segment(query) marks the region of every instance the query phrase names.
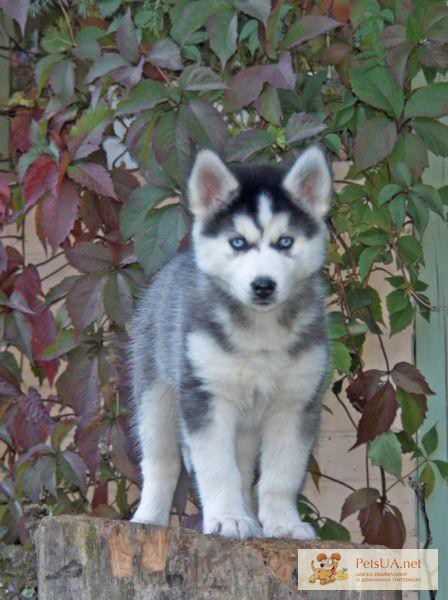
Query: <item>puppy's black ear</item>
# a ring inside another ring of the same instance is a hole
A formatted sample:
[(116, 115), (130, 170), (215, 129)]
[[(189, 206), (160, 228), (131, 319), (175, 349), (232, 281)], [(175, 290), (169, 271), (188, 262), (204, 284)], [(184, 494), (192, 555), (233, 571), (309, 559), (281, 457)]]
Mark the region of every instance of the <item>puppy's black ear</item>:
[(188, 192), (190, 209), (196, 217), (201, 218), (210, 211), (216, 210), (219, 206), (224, 204), (238, 187), (238, 182), (232, 173), (216, 154), (209, 150), (202, 150), (197, 155), (188, 183)]
[(326, 159), (322, 150), (318, 146), (314, 145), (306, 149), (297, 159), (285, 176), (282, 183), (285, 190), (289, 193), (293, 200), (299, 203), (306, 210), (315, 216), (322, 218), (325, 217), (329, 210), (331, 202), (332, 181), (331, 174)]

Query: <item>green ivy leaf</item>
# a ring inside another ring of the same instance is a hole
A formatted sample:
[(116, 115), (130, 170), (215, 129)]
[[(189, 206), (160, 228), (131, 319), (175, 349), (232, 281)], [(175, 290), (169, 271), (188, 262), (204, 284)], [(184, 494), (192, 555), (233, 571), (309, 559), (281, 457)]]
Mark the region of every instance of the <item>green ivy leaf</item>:
[(293, 113), (289, 119), (285, 129), (286, 139), (287, 143), (291, 143), (304, 140), (314, 136), (327, 129), (327, 126), (319, 119), (314, 115), (303, 112), (298, 113)]
[(407, 291), (402, 289), (399, 289), (392, 292), (387, 296), (386, 301), (389, 314), (392, 314), (401, 311), (408, 306), (409, 300), (409, 295)]
[(407, 210), (409, 214), (412, 218), (414, 222), (416, 229), (421, 235), (425, 230), (429, 222), (429, 208), (427, 204), (420, 196), (416, 194), (411, 191), (408, 196), (408, 203)]
[(371, 229), (359, 234), (359, 240), (363, 243), (369, 246), (383, 246), (388, 242), (388, 237), (385, 232), (378, 230), (374, 229)]
[(428, 205), (431, 210), (437, 214), (443, 219), (445, 219), (442, 197), (441, 199), (439, 192), (433, 187), (429, 185), (423, 184), (417, 184), (412, 187), (412, 193), (418, 196)]
[(428, 456), (434, 453), (438, 446), (438, 434), (437, 429), (435, 424), (433, 427), (426, 432), (422, 438), (422, 444), (425, 451)]
[(327, 517), (324, 524), (318, 532), (319, 539), (324, 540), (350, 541), (350, 534), (347, 528), (341, 524)]
[(392, 117), (399, 118), (403, 110), (404, 98), (402, 90), (400, 86), (388, 68), (384, 66), (375, 66), (368, 69), (360, 68), (352, 69), (350, 73), (350, 83), (355, 94), (364, 102), (384, 111)]
[(328, 314), (329, 335), (330, 339), (337, 340), (343, 337), (347, 334), (347, 329), (344, 322), (344, 316), (342, 312), (332, 312)]
[(397, 137), (397, 130), (394, 122), (383, 116), (367, 120), (358, 130), (355, 141), (354, 154), (355, 164), (359, 170), (363, 170), (372, 167), (386, 158), (392, 151), (395, 145)]
[(379, 255), (383, 250), (383, 245), (379, 246), (371, 246), (363, 250), (358, 260), (359, 267), (359, 271), (360, 277), (364, 279), (368, 274), (370, 269), (375, 261)]
[(133, 191), (130, 196), (129, 200), (124, 206), (120, 212), (120, 230), (124, 240), (133, 236), (142, 227), (144, 227), (145, 218), (149, 210), (153, 208), (163, 200), (170, 197), (172, 193), (170, 190), (158, 187), (152, 184), (147, 184)]
[(434, 488), (436, 480), (434, 470), (431, 465), (427, 463), (424, 468), (419, 477), (419, 483), (424, 485), (424, 494), (426, 499), (430, 495)]
[(65, 329), (67, 330), (62, 330), (57, 333), (55, 341), (47, 346), (39, 355), (39, 359), (49, 361), (64, 355), (81, 343), (81, 341), (73, 329)]
[(420, 178), (424, 170), (428, 165), (428, 154), (427, 149), (419, 137), (411, 132), (401, 133), (398, 135), (396, 144), (390, 156), (390, 160), (394, 166), (398, 162), (404, 163), (410, 171), (413, 177)]
[(282, 112), (281, 106), (277, 89), (272, 84), (267, 84), (265, 89), (259, 97), (260, 111), (260, 115), (265, 119), (271, 123), (278, 126), (281, 124)]
[(397, 241), (397, 245), (400, 255), (407, 266), (408, 265), (413, 265), (421, 259), (423, 253), (421, 243), (416, 237), (408, 235), (409, 236), (401, 236)]
[(439, 471), (439, 472), (443, 479), (448, 480), (448, 463), (447, 461), (437, 460), (433, 460), (432, 463), (436, 465)]
[(246, 160), (262, 150), (272, 146), (276, 139), (274, 135), (268, 131), (259, 129), (244, 131), (231, 140), (228, 145), (226, 155), (227, 160), (231, 162), (236, 161), (242, 161)]
[(352, 312), (356, 311), (359, 312), (359, 316), (365, 321), (371, 331), (377, 331), (377, 322), (383, 323), (381, 303), (378, 293), (374, 288), (369, 286), (367, 287), (354, 287), (348, 291), (347, 298), (348, 306)]
[(194, 33), (205, 24), (208, 18), (213, 15), (228, 8), (228, 4), (222, 0), (199, 0), (193, 3), (189, 2), (182, 7), (182, 12), (177, 20), (175, 20), (171, 31), (171, 35), (173, 39), (183, 46), (190, 41)]
[(184, 69), (178, 83), (179, 89), (183, 91), (206, 91), (221, 90), (227, 87), (220, 77), (211, 68), (198, 65), (190, 65)]
[(233, 0), (233, 4), (242, 12), (260, 21), (266, 26), (271, 10), (271, 0)]
[(408, 304), (403, 310), (397, 311), (390, 315), (390, 320), (391, 336), (405, 329), (413, 322), (414, 316), (414, 311), (412, 305), (408, 299)]
[(57, 54), (50, 54), (42, 58), (36, 63), (35, 72), (35, 77), (39, 87), (39, 94), (43, 88), (55, 65), (65, 59), (65, 54)]
[(430, 84), (415, 90), (406, 104), (404, 114), (404, 118), (421, 117), (440, 117), (448, 115), (448, 83), (439, 82)]
[(145, 79), (132, 88), (130, 92), (126, 98), (120, 101), (116, 110), (116, 115), (130, 114), (134, 114), (144, 110), (150, 109), (163, 102), (169, 99), (171, 95), (167, 87), (159, 81)]
[(388, 184), (382, 188), (380, 192), (378, 197), (380, 204), (380, 205), (384, 204), (393, 198), (401, 189), (399, 185), (395, 184)]
[(332, 341), (330, 348), (330, 353), (333, 367), (341, 372), (346, 373), (350, 372), (351, 361), (351, 357), (348, 349), (342, 342)]
[(427, 404), (426, 397), (422, 395), (411, 394), (398, 387), (396, 395), (397, 401), (401, 408), (401, 417), (403, 428), (408, 435), (412, 435), (418, 431), (424, 421), (427, 410)]
[(392, 199), (390, 203), (388, 208), (394, 223), (397, 228), (401, 228), (404, 222), (406, 215), (406, 198), (403, 194), (399, 194), (399, 195)]
[(145, 218), (142, 225), (135, 234), (135, 249), (140, 262), (146, 274), (149, 275), (153, 273), (169, 259), (175, 254), (181, 241), (185, 236), (187, 232), (187, 221), (182, 207), (178, 204), (171, 204), (152, 211)]
[(110, 73), (117, 68), (129, 66), (126, 60), (118, 53), (105, 53), (92, 65), (85, 78), (85, 83), (89, 84), (97, 79)]
[(408, 166), (405, 162), (401, 162), (401, 161), (394, 164), (392, 170), (393, 177), (396, 182), (401, 186), (407, 188), (411, 187), (412, 181), (412, 175)]
[(237, 46), (237, 14), (232, 11), (224, 11), (210, 16), (207, 22), (207, 30), (211, 47), (220, 60), (223, 70), (229, 58), (235, 53)]
[(438, 156), (444, 157), (448, 156), (448, 126), (438, 120), (427, 118), (417, 118), (412, 121), (412, 127), (421, 138), (431, 152)]
[(369, 456), (374, 464), (382, 467), (388, 472), (398, 478), (401, 478), (402, 462), (402, 456), (400, 444), (395, 434), (390, 431), (388, 431), (377, 437), (370, 443), (368, 452)]

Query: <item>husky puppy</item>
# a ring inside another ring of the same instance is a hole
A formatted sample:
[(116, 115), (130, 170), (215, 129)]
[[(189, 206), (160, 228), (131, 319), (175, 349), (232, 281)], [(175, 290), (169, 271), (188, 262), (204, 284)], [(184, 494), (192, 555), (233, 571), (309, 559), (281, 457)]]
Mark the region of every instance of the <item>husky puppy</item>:
[[(179, 253), (159, 273), (144, 292), (134, 320), (131, 351), (136, 423), (140, 445), (143, 490), (133, 522), (167, 524), (174, 492), (181, 468), (181, 455), (188, 470), (194, 474), (202, 507), (204, 532), (242, 539), (257, 536), (309, 539), (315, 536), (312, 526), (301, 521), (296, 502), (319, 425), (322, 387), (327, 368), (327, 331), (320, 271), (325, 257), (327, 232), (324, 220), (330, 205), (332, 182), (328, 166), (320, 147), (312, 146), (304, 151), (287, 172), (279, 166), (228, 168), (213, 151), (203, 150), (197, 156), (188, 183), (189, 206), (193, 216), (192, 247)], [(253, 512), (251, 492), (257, 460), (260, 474), (257, 489), (258, 515)]]

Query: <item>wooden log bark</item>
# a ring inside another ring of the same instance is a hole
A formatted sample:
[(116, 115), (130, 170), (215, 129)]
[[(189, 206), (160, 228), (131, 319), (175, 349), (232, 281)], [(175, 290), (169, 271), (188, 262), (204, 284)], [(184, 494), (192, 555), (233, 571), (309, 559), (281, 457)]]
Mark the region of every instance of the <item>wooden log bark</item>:
[[(37, 547), (39, 600), (191, 600), (260, 600), (325, 599), (321, 592), (297, 592), (297, 548), (366, 547), (350, 543), (310, 541), (306, 542), (260, 539), (242, 542), (219, 537), (202, 535), (188, 529), (149, 526), (82, 516), (45, 517), (40, 524), (35, 537)], [(331, 600), (395, 600), (402, 596), (397, 592), (345, 592), (331, 591)]]

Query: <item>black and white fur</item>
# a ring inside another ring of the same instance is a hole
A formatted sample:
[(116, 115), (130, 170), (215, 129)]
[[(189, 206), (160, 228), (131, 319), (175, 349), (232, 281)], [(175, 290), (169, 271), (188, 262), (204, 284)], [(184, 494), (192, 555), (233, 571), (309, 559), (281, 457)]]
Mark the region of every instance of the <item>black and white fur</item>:
[[(310, 146), (286, 173), (281, 167), (265, 166), (230, 169), (211, 150), (198, 153), (188, 184), (190, 209), (193, 215), (192, 245), (169, 262), (144, 292), (134, 321), (132, 351), (133, 384), (143, 483), (141, 501), (133, 521), (167, 525), (174, 492), (181, 468), (181, 455), (188, 470), (194, 474), (203, 511), (203, 531), (241, 539), (258, 535), (304, 539), (314, 538), (313, 528), (298, 517), (297, 499), (319, 424), (322, 386), (327, 367), (327, 331), (320, 271), (325, 257), (327, 233), (324, 220), (329, 208), (332, 183), (329, 169), (320, 147)], [(257, 514), (250, 494), (257, 460), (260, 474), (257, 489)], [(279, 247), (279, 238), (293, 239), (291, 248)], [(232, 248), (236, 238), (245, 240), (245, 248)], [(253, 287), (260, 280), (269, 283)]]

